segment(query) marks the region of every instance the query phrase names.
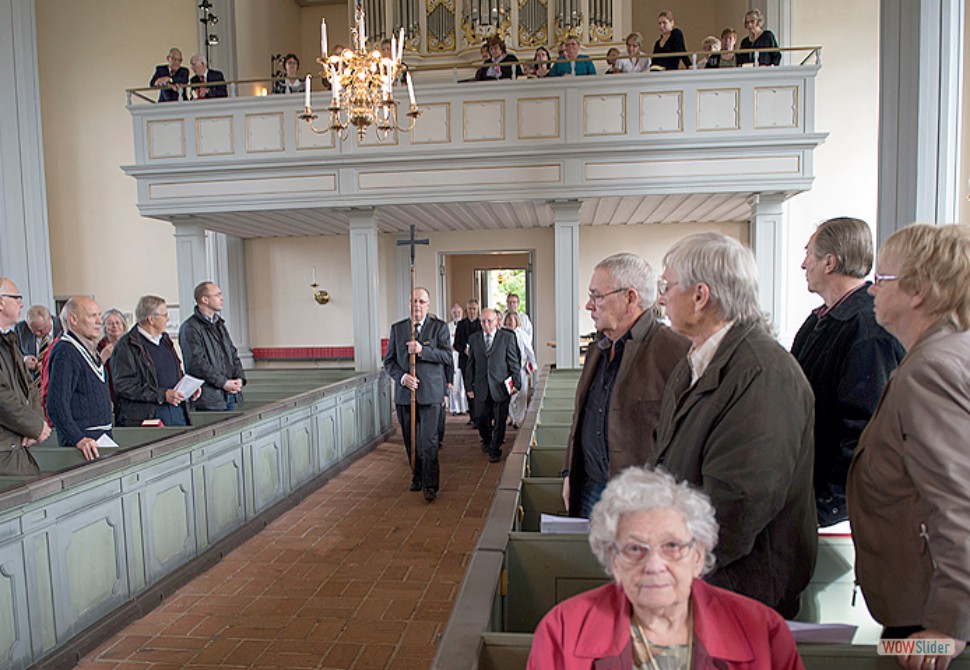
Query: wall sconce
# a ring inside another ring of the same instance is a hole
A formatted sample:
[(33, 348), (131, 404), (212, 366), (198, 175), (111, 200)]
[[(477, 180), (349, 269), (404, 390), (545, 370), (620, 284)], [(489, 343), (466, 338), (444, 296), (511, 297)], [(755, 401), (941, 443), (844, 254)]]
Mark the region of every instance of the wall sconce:
[(325, 289), (320, 289), (316, 277), (316, 271), (314, 266), (312, 269), (312, 282), (310, 286), (313, 291), (314, 300), (321, 305), (326, 305), (330, 300), (330, 293)]

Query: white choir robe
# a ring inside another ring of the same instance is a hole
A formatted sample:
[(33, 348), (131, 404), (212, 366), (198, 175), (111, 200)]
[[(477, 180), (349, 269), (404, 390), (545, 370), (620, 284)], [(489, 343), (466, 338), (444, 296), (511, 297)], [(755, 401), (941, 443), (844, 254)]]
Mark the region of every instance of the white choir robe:
[(512, 423), (517, 426), (521, 426), (524, 420), (528, 403), (528, 396), (532, 373), (537, 367), (537, 361), (530, 340), (521, 327), (515, 331), (519, 348), (521, 367), (521, 389), (511, 397), (509, 408), (509, 416)]
[(457, 323), (451, 320), (448, 324), (452, 349), (454, 372), (451, 389), (449, 391), (449, 411), (453, 414), (461, 414), (468, 412), (468, 400), (464, 388), (463, 376), (458, 366), (458, 352), (454, 350), (454, 342)]

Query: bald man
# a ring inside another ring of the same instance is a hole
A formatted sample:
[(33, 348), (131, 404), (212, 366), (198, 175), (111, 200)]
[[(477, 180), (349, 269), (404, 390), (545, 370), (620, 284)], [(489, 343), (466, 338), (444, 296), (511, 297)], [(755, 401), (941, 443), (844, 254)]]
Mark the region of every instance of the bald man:
[(38, 391), (25, 366), (14, 327), (19, 320), (23, 304), (23, 298), (14, 282), (4, 277), (0, 277), (0, 474), (13, 475), (39, 475), (41, 470), (27, 448), (49, 437), (51, 430), (45, 420), (41, 411)]
[(112, 435), (112, 409), (106, 369), (96, 349), (101, 333), (100, 309), (94, 300), (85, 296), (73, 296), (65, 305), (61, 313), (61, 320), (67, 330), (52, 349), (49, 362), (49, 382), (46, 403), (47, 413), (57, 432), (60, 446), (78, 448), (89, 462), (99, 456), (98, 440), (103, 434)]

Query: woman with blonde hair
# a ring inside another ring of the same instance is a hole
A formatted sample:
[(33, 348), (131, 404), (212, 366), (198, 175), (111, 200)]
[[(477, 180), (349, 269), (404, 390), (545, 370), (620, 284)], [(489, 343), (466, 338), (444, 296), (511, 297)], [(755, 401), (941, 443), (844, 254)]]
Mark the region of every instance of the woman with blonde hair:
[[(748, 36), (741, 40), (740, 50), (753, 49), (758, 51), (758, 66), (776, 66), (781, 64), (781, 53), (777, 51), (765, 50), (778, 47), (777, 40), (772, 32), (764, 29), (764, 15), (758, 9), (751, 9), (744, 15), (744, 27), (748, 32)], [(754, 53), (741, 53), (737, 55), (738, 65), (754, 63)]]
[(643, 72), (649, 69), (650, 63), (650, 59), (642, 54), (643, 37), (641, 33), (634, 31), (629, 34), (626, 38), (626, 44), (627, 56), (617, 60), (615, 66), (616, 72), (632, 73), (637, 72)]

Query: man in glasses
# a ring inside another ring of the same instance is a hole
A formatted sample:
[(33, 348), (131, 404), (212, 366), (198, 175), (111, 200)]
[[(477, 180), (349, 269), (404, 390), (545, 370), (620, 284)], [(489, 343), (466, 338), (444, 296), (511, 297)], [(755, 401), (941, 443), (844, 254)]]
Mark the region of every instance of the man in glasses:
[(46, 440), (52, 431), (41, 411), (38, 389), (31, 379), (25, 366), (14, 327), (19, 320), (23, 304), (23, 298), (15, 284), (5, 277), (0, 277), (0, 474), (11, 475), (40, 475), (40, 470), (35, 460), (28, 450), (31, 445)]
[(62, 335), (62, 325), (59, 319), (54, 319), (50, 311), (46, 306), (37, 304), (30, 307), (27, 311), (25, 319), (15, 326), (22, 354), (27, 368), (35, 382), (39, 379), (48, 354), (55, 340)]
[(586, 306), (596, 327), (598, 337), (589, 347), (577, 390), (574, 415), (563, 466), (563, 499), (570, 516), (587, 518), (610, 478), (629, 466), (643, 465), (653, 448), (653, 432), (659, 416), (660, 404), (668, 377), (687, 352), (690, 343), (657, 321), (657, 275), (645, 260), (634, 254), (620, 253), (604, 259), (595, 267), (589, 286), (589, 296)]
[(797, 333), (791, 350), (811, 384), (816, 397), (814, 430), (815, 442), (814, 482), (818, 522), (823, 528), (848, 519), (845, 491), (848, 471), (859, 438), (876, 408), (884, 387), (905, 353), (902, 345), (876, 322), (872, 298), (867, 289), (872, 284), (864, 279), (871, 272), (874, 257), (871, 231), (865, 221), (841, 216), (821, 223), (806, 245), (806, 255), (801, 267), (805, 272), (808, 290), (823, 299), (824, 304), (812, 312)]

